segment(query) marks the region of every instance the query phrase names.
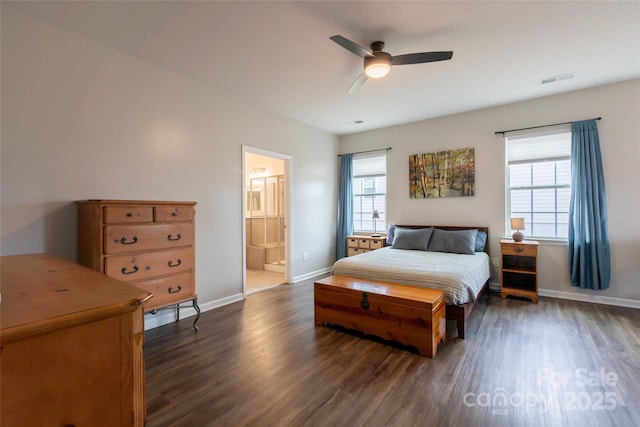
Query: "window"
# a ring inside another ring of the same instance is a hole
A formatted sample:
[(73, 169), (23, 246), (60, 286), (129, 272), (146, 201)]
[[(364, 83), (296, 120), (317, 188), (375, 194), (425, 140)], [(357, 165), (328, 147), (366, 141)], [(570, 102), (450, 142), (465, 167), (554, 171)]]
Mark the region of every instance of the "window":
[[(386, 231), (386, 155), (375, 155), (373, 156), (362, 156), (353, 158), (353, 175), (352, 179), (353, 193), (353, 210), (354, 232), (382, 232)], [(374, 210), (377, 210), (380, 218), (374, 221), (372, 217)]]
[(571, 130), (562, 130), (557, 132), (506, 138), (507, 152), (507, 221), (507, 230), (510, 229), (510, 218), (515, 217), (525, 217), (525, 229), (523, 233), (528, 237), (546, 239), (568, 239), (568, 217), (571, 192)]

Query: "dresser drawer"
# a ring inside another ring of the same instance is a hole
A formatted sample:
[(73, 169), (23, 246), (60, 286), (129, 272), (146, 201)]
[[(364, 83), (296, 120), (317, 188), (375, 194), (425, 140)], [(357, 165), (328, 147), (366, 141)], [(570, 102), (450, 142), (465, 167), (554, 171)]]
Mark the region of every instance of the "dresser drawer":
[(193, 270), (194, 260), (193, 249), (190, 247), (183, 248), (169, 249), (144, 253), (137, 255), (118, 255), (105, 258), (105, 273), (114, 278), (127, 282), (188, 271)]
[(111, 225), (104, 227), (104, 250), (105, 254), (113, 254), (183, 246), (191, 246), (193, 243), (193, 227), (191, 223), (176, 223), (172, 224)]
[(149, 292), (154, 295), (144, 306), (145, 311), (150, 311), (154, 309), (176, 303), (176, 301), (183, 301), (195, 298), (195, 288), (193, 282), (193, 277), (192, 273), (185, 273), (156, 279), (152, 279), (131, 283), (133, 285)]
[(193, 207), (183, 206), (156, 206), (154, 209), (154, 218), (155, 222), (165, 222), (188, 221), (193, 221), (194, 211)]
[(106, 224), (123, 223), (128, 223), (153, 222), (153, 208), (150, 206), (108, 206), (104, 208), (104, 221)]
[(502, 254), (505, 255), (533, 256), (536, 256), (537, 252), (537, 246), (526, 245), (510, 244), (502, 244)]

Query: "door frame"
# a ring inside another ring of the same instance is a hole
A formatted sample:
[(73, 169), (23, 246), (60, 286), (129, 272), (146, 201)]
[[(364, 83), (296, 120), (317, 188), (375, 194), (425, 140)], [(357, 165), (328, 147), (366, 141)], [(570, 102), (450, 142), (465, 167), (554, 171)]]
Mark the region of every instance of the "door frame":
[(293, 158), (289, 155), (246, 145), (242, 144), (242, 165), (241, 169), (242, 175), (241, 183), (242, 217), (242, 286), (243, 299), (247, 297), (246, 284), (246, 215), (247, 210), (246, 201), (246, 167), (245, 162), (246, 154), (250, 153), (273, 158), (279, 159), (284, 161), (284, 214), (285, 238), (285, 248), (284, 252), (285, 258), (285, 283), (292, 283), (293, 272), (292, 265), (292, 255), (293, 251), (292, 238), (293, 222), (291, 217), (292, 195), (292, 182)]

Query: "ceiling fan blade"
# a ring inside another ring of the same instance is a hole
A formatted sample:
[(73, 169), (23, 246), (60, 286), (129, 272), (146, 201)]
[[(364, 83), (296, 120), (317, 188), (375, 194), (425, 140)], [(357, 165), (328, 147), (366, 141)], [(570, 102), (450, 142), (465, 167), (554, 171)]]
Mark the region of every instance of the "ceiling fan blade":
[(368, 57), (372, 57), (374, 56), (371, 51), (344, 37), (339, 35), (335, 35), (330, 37), (330, 39), (339, 45), (353, 53), (363, 58)]
[(348, 92), (350, 94), (354, 93), (355, 91), (367, 81), (368, 77), (363, 71), (358, 77), (352, 84), (349, 89)]
[(394, 56), (392, 57), (391, 62), (392, 65), (401, 65), (423, 63), (441, 61), (446, 60), (450, 60), (453, 55), (453, 51), (442, 51), (438, 52), (429, 52), (417, 53)]

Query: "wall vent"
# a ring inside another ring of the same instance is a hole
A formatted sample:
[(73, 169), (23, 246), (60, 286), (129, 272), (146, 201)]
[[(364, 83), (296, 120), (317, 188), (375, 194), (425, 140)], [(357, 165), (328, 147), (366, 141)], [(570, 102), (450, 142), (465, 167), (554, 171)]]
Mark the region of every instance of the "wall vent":
[(544, 85), (545, 84), (555, 83), (561, 81), (568, 80), (572, 79), (575, 75), (575, 73), (568, 73), (564, 74), (547, 77), (540, 79), (540, 84)]

